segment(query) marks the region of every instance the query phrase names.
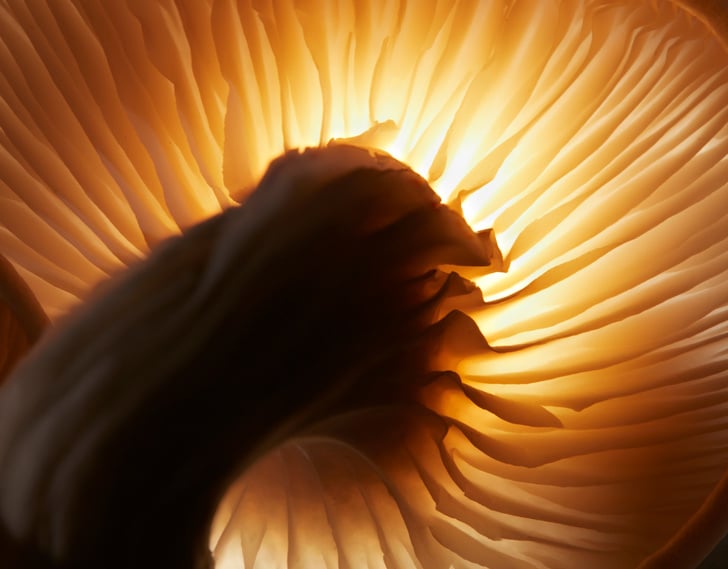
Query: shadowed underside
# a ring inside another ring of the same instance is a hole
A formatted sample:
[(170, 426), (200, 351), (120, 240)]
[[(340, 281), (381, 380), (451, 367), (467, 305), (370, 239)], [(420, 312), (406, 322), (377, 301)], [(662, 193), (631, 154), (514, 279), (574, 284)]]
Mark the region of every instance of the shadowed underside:
[(278, 443), (327, 419), (323, 434), (351, 421), (346, 415), (371, 408), (390, 409), (391, 428), (412, 428), (411, 394), (451, 354), (485, 347), (476, 325), (455, 311), (440, 319), (445, 300), (474, 292), (461, 278), (434, 270), (439, 264), (489, 265), (490, 243), (472, 232), (461, 218), (441, 204), (423, 180), (395, 160), (348, 146), (288, 155), (275, 163), (244, 207), (230, 209), (160, 247), (149, 259), (103, 290), (49, 336), (14, 372), (0, 398), (0, 513), (23, 555), (41, 552), (65, 567), (198, 567), (207, 546), (211, 517), (231, 477)]
[[(93, 287), (183, 229), (198, 236), (216, 225), (193, 225), (247, 199), (271, 160), (291, 148), (325, 145), (332, 137), (385, 150), (417, 171), (476, 230), (492, 229), (503, 256), (499, 272), (464, 271), (483, 290), (484, 304), (469, 294), (448, 299), (446, 309), (461, 308), (476, 324), (492, 348), (437, 362), (454, 373), (438, 375), (407, 395), (408, 409), (354, 412), (277, 448), (231, 487), (213, 524), (211, 542), (218, 567), (273, 568), (526, 568), (635, 567), (662, 546), (690, 566), (711, 546), (684, 529), (696, 511), (714, 517), (712, 541), (725, 529), (726, 519), (710, 510), (726, 493), (711, 494), (728, 466), (728, 287), (728, 129), (728, 57), (719, 37), (677, 3), (656, 1), (474, 1), (420, 2), (113, 2), (3, 3), (0, 12), (0, 253), (8, 259), (54, 322), (88, 296)], [(314, 266), (334, 278), (349, 259), (326, 250)], [(315, 224), (318, 208), (286, 206), (289, 224)], [(254, 249), (265, 256), (277, 242), (276, 232), (257, 237)], [(296, 302), (315, 297), (316, 288), (303, 281)], [(149, 343), (144, 365), (167, 356)], [(235, 241), (216, 240), (223, 264)], [(282, 309), (275, 317), (291, 327), (298, 321)], [(384, 386), (367, 402), (389, 403)], [(274, 349), (274, 339), (255, 337), (255, 346)]]
[(0, 383), (7, 376), (17, 363), (40, 337), (48, 322), (45, 313), (27, 286), (19, 276), (13, 266), (4, 257), (0, 256), (0, 339), (2, 347), (0, 351)]

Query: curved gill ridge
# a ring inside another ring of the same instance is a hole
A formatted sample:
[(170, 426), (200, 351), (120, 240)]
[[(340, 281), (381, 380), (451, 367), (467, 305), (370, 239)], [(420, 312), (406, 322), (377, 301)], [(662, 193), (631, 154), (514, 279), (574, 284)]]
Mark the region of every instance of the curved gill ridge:
[[(612, 526), (586, 538), (577, 534), (565, 541), (575, 548), (614, 550), (609, 566), (629, 566), (679, 528), (726, 472), (728, 457), (726, 410), (728, 402), (728, 286), (728, 60), (716, 41), (673, 35), (682, 25), (679, 17), (660, 24), (626, 25), (640, 10), (602, 6), (600, 16), (617, 23), (610, 31), (594, 32), (580, 59), (576, 45), (566, 51), (575, 73), (562, 73), (556, 101), (532, 122), (486, 186), (464, 197), (462, 207), (471, 225), (493, 227), (508, 270), (476, 278), (487, 304), (473, 315), (495, 352), (462, 360), (456, 369), (472, 392), (449, 386), (426, 396), (429, 406), (452, 420), (445, 444), (450, 456), (445, 463), (459, 490), (474, 495), (498, 470), (503, 494), (522, 506), (537, 498), (569, 508), (550, 520), (560, 526), (592, 527), (590, 501), (598, 487), (599, 507)], [(561, 425), (520, 425), (481, 408), (484, 394), (524, 405), (541, 405)], [(531, 524), (519, 521), (517, 534), (538, 537), (543, 517), (536, 516)], [(533, 99), (547, 89), (533, 89)]]
[[(245, 198), (271, 159), (289, 148), (320, 145), (333, 138), (351, 138), (386, 150), (421, 173), (477, 229), (493, 227), (508, 270), (477, 278), (487, 305), (470, 311), (494, 350), (462, 361), (456, 368), (467, 388), (448, 375), (425, 387), (419, 399), (444, 421), (422, 420), (421, 430), (402, 435), (387, 453), (375, 453), (367, 441), (320, 442), (283, 447), (277, 458), (321, 491), (289, 489), (285, 508), (273, 498), (286, 483), (265, 475), (267, 462), (250, 472), (224, 503), (213, 537), (219, 567), (449, 567), (630, 567), (667, 542), (709, 494), (728, 465), (727, 373), (728, 253), (728, 56), (718, 40), (694, 17), (670, 2), (573, 0), (430, 2), (352, 2), (90, 2), (0, 3), (0, 246), (52, 317), (63, 314), (95, 285), (163, 239)], [(350, 464), (359, 469), (337, 477), (344, 499), (313, 474)], [(235, 516), (236, 507), (265, 517), (223, 530), (227, 510)], [(374, 553), (357, 552), (348, 532), (365, 528)], [(304, 523), (314, 503), (322, 531)], [(260, 496), (270, 496), (276, 508), (263, 508)], [(341, 503), (357, 506), (332, 513)]]

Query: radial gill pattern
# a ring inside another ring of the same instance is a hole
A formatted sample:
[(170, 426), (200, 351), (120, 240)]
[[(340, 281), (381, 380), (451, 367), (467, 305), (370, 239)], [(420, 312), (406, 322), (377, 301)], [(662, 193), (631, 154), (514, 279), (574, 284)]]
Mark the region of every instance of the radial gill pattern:
[[(245, 199), (272, 159), (289, 149), (324, 145), (332, 139), (383, 149), (419, 172), (476, 230), (492, 228), (503, 257), (503, 271), (471, 276), (483, 292), (484, 303), (467, 309), (491, 347), (456, 364), (455, 372), (434, 379), (418, 393), (419, 429), (393, 430), (386, 412), (371, 412), (354, 422), (362, 427), (292, 441), (264, 459), (231, 487), (213, 526), (211, 544), (219, 569), (634, 568), (666, 544), (707, 500), (728, 466), (728, 54), (720, 39), (695, 13), (667, 0), (278, 1), (36, 2), (5, 0), (0, 5), (0, 250), (30, 287), (52, 320), (65, 313), (98, 283), (148, 252), (157, 242)], [(679, 560), (693, 564), (710, 544), (689, 549)]]

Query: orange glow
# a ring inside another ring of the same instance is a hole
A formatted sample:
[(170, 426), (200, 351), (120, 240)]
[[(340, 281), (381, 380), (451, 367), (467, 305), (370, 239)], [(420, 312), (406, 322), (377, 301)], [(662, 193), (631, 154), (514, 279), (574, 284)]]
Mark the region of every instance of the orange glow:
[[(161, 242), (246, 201), (273, 159), (291, 150), (345, 143), (386, 152), (414, 169), (476, 232), (491, 228), (504, 262), (496, 270), (467, 272), (483, 296), (448, 299), (444, 308), (461, 310), (476, 323), (487, 343), (456, 358), (452, 372), (422, 385), (413, 396), (413, 430), (372, 441), (363, 432), (383, 428), (362, 418), (362, 433), (317, 433), (276, 448), (230, 487), (212, 526), (210, 544), (219, 569), (407, 568), (608, 569), (636, 567), (669, 544), (694, 516), (724, 498), (714, 493), (728, 467), (728, 54), (723, 39), (694, 8), (666, 0), (253, 1), (7, 3), (0, 10), (0, 249), (55, 323), (85, 301), (96, 286), (148, 255)], [(317, 184), (351, 167), (324, 154), (299, 167), (300, 178)]]

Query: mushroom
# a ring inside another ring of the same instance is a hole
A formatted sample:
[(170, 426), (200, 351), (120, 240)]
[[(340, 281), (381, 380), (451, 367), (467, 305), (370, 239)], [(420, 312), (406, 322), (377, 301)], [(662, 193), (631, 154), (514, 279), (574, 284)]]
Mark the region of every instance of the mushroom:
[[(1, 290), (18, 349), (6, 350), (14, 368), (0, 391), (0, 559), (23, 566), (116, 567), (176, 566), (232, 568), (695, 567), (728, 530), (726, 306), (728, 169), (728, 53), (716, 4), (642, 0), (587, 0), (416, 2), (102, 2), (70, 0), (51, 4), (7, 2), (0, 7), (0, 157), (0, 252), (6, 259)], [(53, 325), (27, 356), (21, 357), (43, 328), (46, 314)]]

